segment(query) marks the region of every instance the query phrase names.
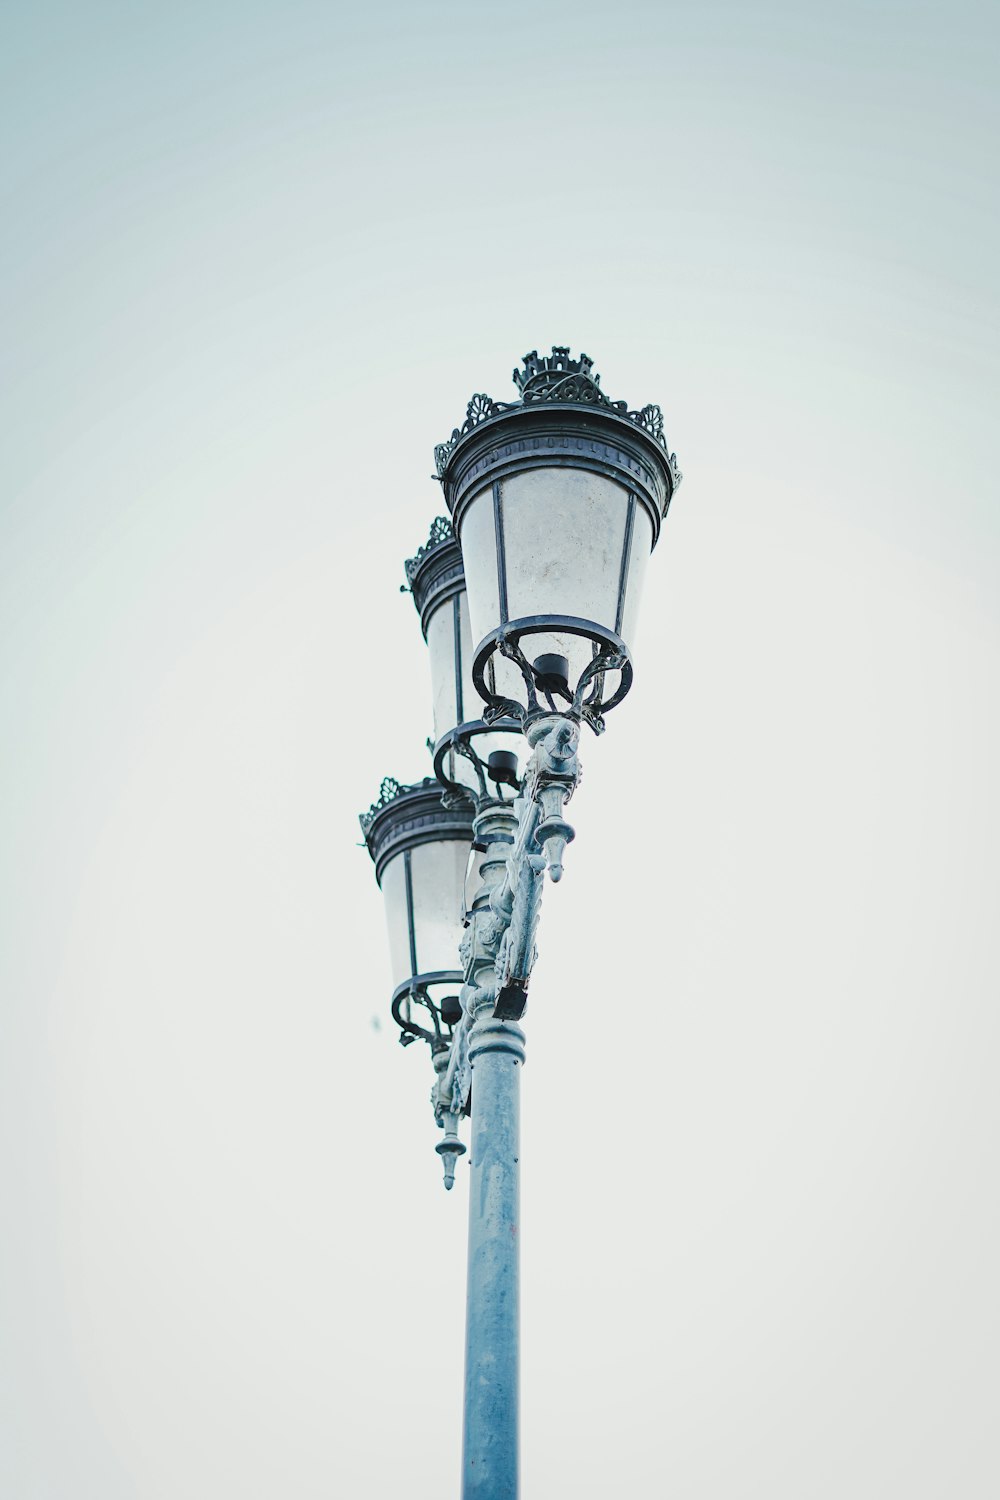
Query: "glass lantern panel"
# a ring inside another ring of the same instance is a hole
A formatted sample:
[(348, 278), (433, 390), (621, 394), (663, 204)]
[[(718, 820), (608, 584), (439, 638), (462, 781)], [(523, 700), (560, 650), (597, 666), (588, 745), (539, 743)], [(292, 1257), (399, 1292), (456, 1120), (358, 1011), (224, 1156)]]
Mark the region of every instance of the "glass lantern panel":
[[(498, 696), (506, 697), (522, 704), (526, 703), (526, 697), (524, 679), (521, 671), (515, 662), (494, 651), (486, 666), (486, 682)], [(529, 661), (534, 660), (543, 648), (535, 649), (533, 642), (542, 637), (525, 637), (521, 642), (521, 647)], [(547, 635), (546, 639), (554, 638)]]
[(633, 650), (640, 604), (647, 566), (652, 549), (653, 539), (652, 522), (646, 508), (636, 502), (622, 623), (620, 634), (630, 654), (634, 656)]
[(456, 839), (419, 845), (411, 851), (411, 871), (418, 970), (422, 973), (438, 970), (456, 970), (460, 968), (459, 945), (462, 935), (465, 912), (464, 889), (470, 842)]
[(406, 981), (412, 976), (409, 945), (409, 934), (405, 882), (404, 857), (401, 852), (391, 860), (383, 871), (381, 885), (387, 926), (393, 989)]
[[(464, 590), (436, 609), (428, 624), (428, 644), (431, 661), (434, 731), (435, 743), (461, 723), (474, 723), (480, 720), (485, 706), (474, 684), (472, 671), (474, 658), (467, 595)], [(494, 750), (505, 749), (520, 753), (525, 743), (519, 732), (489, 736), (489, 746), (483, 750), (480, 737), (476, 738), (476, 751), (484, 757)], [(457, 604), (459, 619), (459, 642), (461, 681), (461, 698), (457, 698), (455, 664), (455, 609)], [(456, 775), (450, 778), (470, 786), (475, 785), (475, 775), (470, 766), (470, 780)]]
[(580, 468), (532, 469), (503, 481), (501, 496), (509, 617), (561, 614), (589, 620), (614, 630), (628, 507), (628, 492), (614, 481)]
[[(448, 599), (436, 609), (428, 622), (427, 637), (431, 672), (433, 727), (435, 743), (458, 724), (456, 697), (454, 621), (453, 600)], [(478, 706), (480, 699), (475, 694), (473, 700)]]
[(463, 515), (461, 525), (461, 543), (473, 643), (478, 644), (500, 624), (499, 591), (496, 554), (496, 540), (492, 488), (488, 486), (474, 498)]
[(463, 590), (459, 596), (460, 622), (460, 640), (462, 679), (462, 723), (481, 719), (484, 704), (474, 685), (472, 674), (474, 653), (467, 591)]

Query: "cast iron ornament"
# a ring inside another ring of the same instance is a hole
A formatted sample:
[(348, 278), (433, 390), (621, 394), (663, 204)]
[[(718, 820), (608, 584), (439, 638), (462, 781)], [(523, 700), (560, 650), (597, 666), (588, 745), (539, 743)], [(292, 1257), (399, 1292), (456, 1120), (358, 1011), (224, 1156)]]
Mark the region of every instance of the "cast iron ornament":
[(401, 783), (394, 777), (384, 777), (380, 785), (378, 800), (372, 803), (368, 811), (359, 815), (359, 822), (363, 833), (366, 837), (378, 813), (397, 797), (413, 788)]
[(427, 542), (420, 546), (414, 556), (405, 561), (404, 566), (407, 579), (411, 587), (423, 561), (429, 554), (448, 541), (454, 540), (455, 535), (450, 517), (438, 516), (432, 521)]
[(553, 346), (551, 356), (539, 356), (535, 350), (523, 357), (524, 370), (513, 370), (513, 379), (521, 397), (521, 402), (501, 403), (482, 393), (475, 393), (468, 403), (465, 422), (445, 441), (434, 448), (437, 479), (442, 480), (452, 453), (461, 439), (485, 420), (519, 408), (541, 402), (599, 406), (632, 423), (647, 433), (665, 451), (674, 492), (682, 480), (675, 453), (669, 452), (664, 432), (662, 409), (657, 404), (648, 404), (641, 409), (631, 410), (625, 401), (611, 401), (600, 388), (600, 376), (593, 372), (593, 359), (581, 352), (579, 359), (573, 359), (568, 346)]

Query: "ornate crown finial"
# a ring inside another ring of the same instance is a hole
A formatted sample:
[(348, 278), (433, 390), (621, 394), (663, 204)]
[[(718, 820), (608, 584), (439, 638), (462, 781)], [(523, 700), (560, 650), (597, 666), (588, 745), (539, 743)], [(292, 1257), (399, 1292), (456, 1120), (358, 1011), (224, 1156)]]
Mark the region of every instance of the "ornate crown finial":
[(582, 352), (576, 360), (572, 357), (568, 346), (553, 346), (551, 356), (540, 356), (535, 349), (523, 357), (523, 370), (513, 370), (513, 379), (521, 397), (521, 402), (499, 403), (479, 392), (471, 398), (463, 425), (454, 429), (450, 438), (434, 448), (436, 476), (442, 480), (454, 450), (462, 438), (485, 420), (536, 402), (597, 405), (632, 423), (646, 432), (666, 452), (674, 490), (682, 477), (674, 455), (669, 452), (664, 434), (662, 411), (658, 405), (650, 404), (638, 410), (630, 410), (625, 401), (611, 401), (600, 388), (600, 377), (593, 372), (593, 360)]
[[(552, 385), (566, 386), (568, 377), (577, 377), (599, 389), (600, 377), (591, 373), (593, 368), (593, 360), (583, 352), (575, 361), (571, 356), (569, 346), (553, 346), (551, 356), (541, 358), (535, 350), (523, 357), (524, 370), (513, 370), (513, 380), (524, 400), (542, 399)], [(593, 399), (570, 394), (551, 399)], [(577, 388), (571, 381), (572, 389)]]

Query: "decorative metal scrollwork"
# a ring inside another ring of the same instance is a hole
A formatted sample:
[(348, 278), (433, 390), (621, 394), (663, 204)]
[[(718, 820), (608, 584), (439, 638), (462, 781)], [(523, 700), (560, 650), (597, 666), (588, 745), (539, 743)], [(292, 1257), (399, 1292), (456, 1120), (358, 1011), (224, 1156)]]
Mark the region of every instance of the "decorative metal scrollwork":
[(450, 787), (443, 790), (441, 796), (441, 805), (447, 810), (458, 810), (467, 808), (470, 804), (474, 805), (474, 797), (466, 789), (458, 787)]
[(516, 664), (519, 669), (525, 684), (526, 695), (528, 700), (527, 709), (528, 714), (537, 712), (538, 706), (534, 672), (516, 640), (502, 630), (497, 642), (499, 653)]
[(472, 765), (477, 778), (480, 796), (485, 798), (487, 794), (485, 771), (484, 763), (467, 740), (460, 736), (453, 742), (452, 748), (455, 753), (469, 761)]
[(664, 427), (662, 410), (658, 404), (648, 404), (639, 411), (631, 411), (627, 413), (629, 420), (650, 433), (660, 445), (665, 447)]
[(450, 456), (457, 444), (460, 434), (456, 428), (451, 438), (442, 443), (435, 445), (434, 450), (436, 477), (440, 479), (444, 475)]
[(538, 925), (547, 860), (541, 853), (524, 854), (522, 865), (515, 873), (509, 920), (501, 938), (495, 963), (497, 982), (497, 1008), (494, 1013), (503, 1017), (507, 1014), (515, 1018), (522, 1013), (528, 980), (538, 955), (535, 938)]
[(434, 451), (437, 477), (442, 478), (451, 454), (461, 438), (487, 419), (512, 409), (518, 403), (498, 403), (485, 393), (475, 393), (468, 402), (465, 420), (460, 428), (454, 429), (450, 438), (445, 442), (436, 446)]
[(540, 392), (570, 375), (579, 377), (596, 387), (600, 386), (600, 376), (592, 373), (594, 361), (582, 351), (578, 359), (573, 359), (568, 346), (553, 346), (551, 356), (539, 356), (537, 349), (523, 356), (524, 370), (515, 369), (511, 375), (523, 399), (536, 398)]
[(403, 792), (410, 789), (393, 777), (384, 777), (380, 785), (378, 800), (372, 803), (368, 812), (360, 815), (359, 820), (363, 834), (367, 834), (375, 818), (380, 811)]
[(522, 724), (526, 713), (524, 706), (516, 701), (505, 697), (500, 697), (483, 709), (482, 718), (485, 724), (492, 725), (505, 718), (513, 719)]
[(619, 415), (629, 415), (625, 401), (612, 402), (600, 388), (600, 376), (593, 372), (593, 360), (581, 352), (579, 359), (572, 359), (568, 346), (553, 346), (552, 356), (540, 357), (536, 350), (524, 356), (524, 371), (513, 371), (513, 378), (524, 404), (542, 401), (565, 402), (600, 405), (615, 411)]
[(407, 579), (411, 585), (416, 574), (427, 555), (438, 547), (454, 538), (454, 531), (449, 517), (439, 516), (432, 521), (427, 541), (419, 548), (413, 557), (405, 561), (404, 566)]
[[(584, 669), (577, 683), (573, 700), (573, 712), (583, 717), (585, 707), (599, 711), (604, 674), (609, 671), (619, 671), (626, 665), (628, 658), (623, 654), (604, 646)], [(596, 691), (585, 704), (584, 693), (587, 686), (596, 680)]]
[(483, 393), (475, 393), (468, 403), (466, 421), (463, 425), (462, 432), (469, 430), (480, 422), (498, 413), (502, 409), (491, 397)]
[[(445, 1161), (445, 1187), (451, 1187), (457, 1143), (455, 1130), (460, 1114), (468, 1111), (473, 1074), (472, 1045), (481, 1027), (519, 1018), (524, 1010), (532, 968), (537, 957), (536, 935), (546, 871), (553, 882), (561, 879), (564, 850), (575, 835), (563, 812), (581, 778), (578, 753), (580, 727), (570, 715), (556, 713), (539, 717), (527, 731), (532, 753), (518, 798), (505, 816), (517, 822), (499, 826), (514, 837), (491, 845), (490, 820), (497, 813), (481, 812), (486, 824), (476, 826), (492, 849), (489, 866), (459, 948), (465, 980), (460, 992), (462, 1015), (447, 1039), (447, 1054), (442, 1047), (435, 1055), (436, 1081), (432, 1095), (435, 1116), (446, 1136), (437, 1149)], [(498, 869), (497, 850), (508, 847), (502, 875)], [(606, 670), (611, 666), (611, 653), (598, 664)]]
[[(401, 1046), (407, 1047), (417, 1040), (422, 1040), (429, 1044), (433, 1053), (446, 1052), (456, 1034), (461, 1028), (461, 1022), (453, 1022), (444, 1018), (440, 1004), (433, 1000), (427, 990), (416, 984), (405, 992), (397, 991), (392, 1001), (392, 1017), (400, 1029), (398, 1040)], [(415, 1015), (415, 1007), (421, 1007), (420, 1011)]]
[[(551, 356), (539, 356), (537, 349), (524, 356), (522, 369), (513, 371), (513, 379), (521, 398), (520, 403), (500, 403), (483, 393), (475, 393), (467, 405), (466, 419), (461, 428), (454, 429), (450, 438), (434, 448), (437, 478), (443, 478), (452, 454), (461, 439), (482, 421), (518, 407), (541, 402), (552, 402), (601, 406), (639, 427), (667, 452), (662, 411), (658, 405), (648, 404), (641, 409), (630, 410), (625, 401), (611, 401), (600, 388), (600, 376), (593, 372), (593, 360), (582, 352), (578, 358), (572, 357), (568, 346), (553, 346)], [(675, 455), (668, 452), (668, 461), (674, 490), (682, 479)]]

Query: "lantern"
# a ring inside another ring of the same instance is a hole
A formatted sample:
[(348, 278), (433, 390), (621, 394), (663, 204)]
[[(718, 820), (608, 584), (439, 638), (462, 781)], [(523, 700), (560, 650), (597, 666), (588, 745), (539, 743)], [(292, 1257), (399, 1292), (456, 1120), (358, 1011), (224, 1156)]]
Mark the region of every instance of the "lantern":
[(359, 819), (384, 900), (393, 984), (391, 1009), (405, 1043), (420, 1036), (435, 1046), (446, 1044), (461, 1013), (456, 997), (463, 981), (458, 954), (466, 916), (466, 876), (471, 854), (473, 807), (464, 801), (445, 808), (440, 784), (432, 777), (410, 786), (385, 778), (377, 802)]
[(522, 721), (545, 711), (571, 711), (601, 730), (604, 713), (622, 701), (633, 679), (632, 646), (646, 566), (680, 477), (675, 456), (667, 452), (659, 406), (634, 411), (605, 397), (587, 355), (572, 359), (567, 348), (555, 346), (551, 358), (530, 353), (514, 376), (521, 400), (507, 405), (478, 394), (469, 403), (465, 424), (435, 450), (438, 473), (462, 550), (474, 654), (471, 677), (485, 704), (487, 723), (504, 715)]

